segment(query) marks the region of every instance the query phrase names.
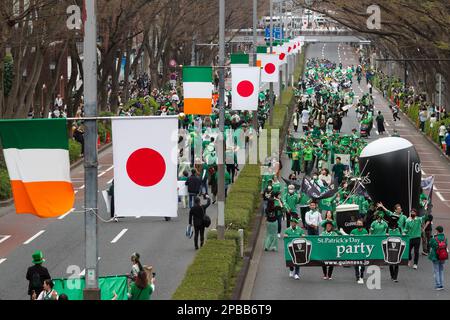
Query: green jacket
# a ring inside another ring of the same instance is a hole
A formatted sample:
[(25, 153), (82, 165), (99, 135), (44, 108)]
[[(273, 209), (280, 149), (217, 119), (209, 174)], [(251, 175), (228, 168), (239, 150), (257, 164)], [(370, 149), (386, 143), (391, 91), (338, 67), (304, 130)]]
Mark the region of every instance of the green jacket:
[(339, 235), (336, 231), (332, 230), (331, 232), (323, 231), (320, 236), (339, 236)]
[(425, 215), (421, 217), (416, 217), (414, 220), (410, 218), (407, 218), (404, 232), (408, 235), (410, 239), (419, 238), (421, 238), (422, 230), (422, 225), (423, 221), (427, 215)]
[(376, 220), (372, 222), (370, 229), (372, 235), (385, 235), (388, 228), (388, 227), (387, 223), (383, 220), (380, 221), (382, 222), (378, 222), (378, 220)]
[(368, 235), (368, 231), (364, 228), (363, 227), (361, 231), (358, 230), (358, 228), (353, 229), (350, 233), (350, 235), (357, 236)]
[(398, 215), (395, 213), (388, 210), (385, 212), (388, 217), (390, 217), (394, 216), (398, 218), (398, 223), (397, 221), (398, 226), (402, 232), (404, 232), (407, 218), (402, 212), (400, 215)]
[(438, 261), (436, 250), (438, 247), (438, 243), (435, 238), (436, 236), (439, 241), (444, 241), (444, 238), (446, 243), (448, 246), (448, 240), (445, 236), (444, 234), (440, 234), (433, 236), (430, 240), (430, 249), (431, 247), (430, 253), (428, 257), (431, 261), (435, 262)]
[(283, 202), (287, 211), (296, 213), (297, 211), (297, 206), (300, 202), (300, 198), (298, 193), (296, 192), (295, 192), (292, 194), (289, 193), (289, 192), (285, 192), (283, 196)]
[(284, 232), (285, 235), (289, 237), (302, 237), (304, 234), (304, 230), (301, 228), (297, 226), (295, 230), (292, 229), (292, 227), (287, 228)]

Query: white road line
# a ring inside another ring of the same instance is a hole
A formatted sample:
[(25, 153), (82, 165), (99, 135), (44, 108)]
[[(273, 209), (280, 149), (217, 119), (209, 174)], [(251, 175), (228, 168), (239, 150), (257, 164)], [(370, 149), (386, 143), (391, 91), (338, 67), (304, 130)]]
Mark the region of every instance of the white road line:
[(112, 243), (116, 243), (128, 230), (129, 229), (124, 229), (110, 242)]
[(77, 189), (79, 190), (83, 190), (85, 187), (85, 185), (83, 185), (79, 188)]
[(0, 240), (0, 244), (4, 242), (12, 236), (10, 235), (4, 235), (0, 236), (1, 237), (3, 238), (1, 239)]
[(22, 244), (26, 245), (30, 243), (46, 231), (44, 230), (42, 230), (40, 231), (29, 239)]
[(446, 199), (444, 199), (440, 192), (435, 192), (438, 197), (439, 197), (441, 201), (446, 201)]
[(106, 174), (106, 171), (105, 171), (101, 173), (97, 176), (100, 177)]
[(108, 181), (107, 184), (111, 184), (114, 179), (112, 179)]
[(58, 216), (58, 220), (62, 220), (63, 219), (68, 215), (74, 211), (75, 211), (75, 208), (72, 208), (72, 209), (63, 215), (59, 217)]
[(140, 219), (142, 217), (140, 216), (136, 216), (136, 219)]
[(389, 128), (390, 126), (388, 122), (387, 121), (386, 124)]
[(76, 190), (75, 189), (74, 194), (77, 194), (79, 191), (80, 190)]
[(1, 264), (7, 260), (6, 258), (2, 258), (4, 259), (0, 259), (0, 264)]
[(109, 172), (110, 171), (115, 167), (113, 166), (109, 167), (109, 168), (105, 170), (105, 172)]

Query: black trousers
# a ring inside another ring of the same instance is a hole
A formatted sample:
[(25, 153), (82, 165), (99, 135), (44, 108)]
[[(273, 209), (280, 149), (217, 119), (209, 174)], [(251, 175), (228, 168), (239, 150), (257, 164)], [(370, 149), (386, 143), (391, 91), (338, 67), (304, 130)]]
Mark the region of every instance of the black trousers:
[(419, 256), (419, 252), (421, 240), (421, 238), (414, 238), (410, 239), (409, 255), (409, 259), (411, 262), (412, 258), (412, 251), (414, 248), (414, 264), (418, 264)]
[(389, 265), (390, 274), (392, 279), (395, 280), (397, 280), (398, 276), (399, 269), (399, 265), (397, 264), (393, 265)]
[(331, 278), (332, 276), (333, 271), (334, 267), (332, 266), (322, 266), (323, 273), (325, 277), (327, 277)]
[(198, 238), (200, 234), (200, 242), (202, 247), (204, 243), (204, 235), (205, 227), (201, 226), (203, 227), (194, 227), (194, 244), (196, 249), (198, 249)]
[(310, 210), (309, 207), (300, 207), (301, 218), (302, 222), (304, 228), (307, 228), (306, 219), (305, 217), (307, 212)]
[(278, 234), (281, 234), (282, 226), (282, 220), (283, 216), (282, 215), (278, 215), (277, 217), (278, 227)]
[(355, 275), (357, 280), (359, 280), (361, 278), (363, 279), (364, 278), (365, 266), (356, 266), (354, 267), (355, 269)]

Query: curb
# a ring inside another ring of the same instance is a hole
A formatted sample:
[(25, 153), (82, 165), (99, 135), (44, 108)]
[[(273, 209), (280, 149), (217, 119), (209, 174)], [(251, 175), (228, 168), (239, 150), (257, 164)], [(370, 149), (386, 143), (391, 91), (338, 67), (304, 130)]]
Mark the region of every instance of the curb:
[[(0, 208), (4, 208), (9, 206), (13, 204), (14, 203), (14, 199), (12, 198), (2, 201), (0, 201)], [(71, 171), (77, 168), (84, 163), (84, 158), (81, 158), (69, 166)], [(112, 144), (113, 143), (107, 143), (109, 144), (105, 144), (98, 149), (98, 154), (102, 153), (104, 151), (109, 148)], [(0, 217), (4, 216), (7, 214), (5, 213), (0, 213)]]

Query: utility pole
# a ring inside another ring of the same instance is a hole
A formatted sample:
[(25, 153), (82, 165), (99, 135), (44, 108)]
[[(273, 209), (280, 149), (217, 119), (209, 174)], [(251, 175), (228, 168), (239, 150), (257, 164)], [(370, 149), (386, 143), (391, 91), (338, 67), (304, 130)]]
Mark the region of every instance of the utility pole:
[(224, 67), (225, 63), (225, 0), (219, 0), (219, 130), (220, 132), (218, 145), (219, 149), (217, 153), (218, 157), (218, 192), (217, 196), (218, 208), (218, 224), (217, 222), (218, 240), (225, 240), (225, 219), (224, 215), (225, 197), (225, 136), (224, 132), (225, 110), (224, 105), (225, 83)]
[[(257, 0), (253, 0), (253, 66), (257, 67)], [(258, 107), (257, 110), (253, 112), (253, 118), (252, 123), (253, 121), (254, 136), (257, 136), (258, 130)]]
[(191, 59), (191, 66), (195, 66), (196, 57), (195, 55), (196, 39), (196, 35), (195, 33), (192, 40), (192, 44)]
[(100, 300), (100, 290), (98, 287), (98, 264), (97, 216), (98, 210), (97, 202), (98, 184), (97, 178), (98, 168), (97, 139), (97, 121), (91, 117), (97, 117), (97, 41), (96, 8), (96, 0), (85, 0), (86, 18), (84, 32), (84, 60), (83, 64), (84, 72), (84, 86), (85, 116), (92, 119), (85, 120), (85, 132), (84, 136), (85, 142), (84, 158), (85, 176), (85, 240), (86, 284), (84, 292), (84, 300)]
[[(273, 0), (270, 0), (270, 35), (269, 39), (270, 49), (270, 54), (273, 54)], [(270, 115), (270, 124), (272, 124), (273, 120), (273, 109), (274, 105), (273, 102), (274, 92), (274, 87), (273, 82), (270, 82), (269, 87), (269, 95)]]

